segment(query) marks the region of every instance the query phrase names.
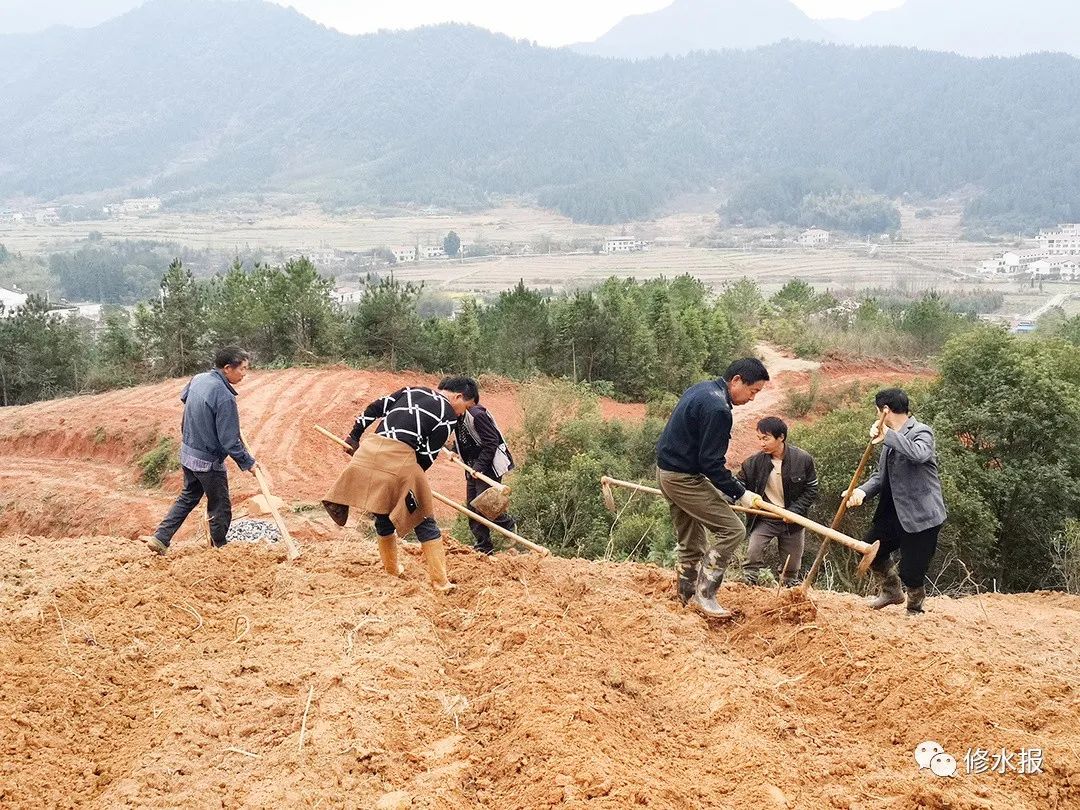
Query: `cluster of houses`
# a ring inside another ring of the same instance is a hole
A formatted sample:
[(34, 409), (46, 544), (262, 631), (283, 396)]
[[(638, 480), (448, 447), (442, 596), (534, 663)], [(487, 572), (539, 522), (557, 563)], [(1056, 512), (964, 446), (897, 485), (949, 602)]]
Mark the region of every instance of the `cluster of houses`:
[[(22, 225), (26, 224), (45, 225), (55, 225), (66, 219), (96, 219), (98, 209), (72, 205), (70, 206), (49, 206), (24, 209), (0, 209), (0, 224)], [(160, 198), (154, 197), (127, 198), (118, 203), (103, 206), (100, 210), (102, 216), (106, 218), (132, 218), (156, 213), (163, 206)]]
[(1061, 224), (1057, 230), (1041, 230), (1036, 242), (1037, 247), (1002, 253), (992, 259), (981, 262), (978, 269), (981, 274), (1010, 277), (1025, 276), (1040, 280), (1059, 279), (1065, 281), (1080, 281), (1080, 223)]
[(439, 259), (446, 258), (447, 255), (442, 245), (417, 245), (410, 247), (399, 247), (390, 249), (397, 263), (412, 262), (424, 259)]

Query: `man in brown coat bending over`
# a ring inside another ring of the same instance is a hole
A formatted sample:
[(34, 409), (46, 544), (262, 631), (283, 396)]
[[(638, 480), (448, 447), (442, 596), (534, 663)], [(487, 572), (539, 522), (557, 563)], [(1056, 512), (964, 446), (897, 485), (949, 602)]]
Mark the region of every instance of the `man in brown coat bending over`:
[[(398, 537), (414, 530), (420, 543), (431, 583), (434, 588), (445, 591), (455, 587), (448, 580), (441, 531), (434, 518), (433, 500), (425, 472), (432, 465), (452, 434), (458, 419), (479, 398), (476, 381), (467, 377), (447, 377), (435, 389), (424, 387), (406, 387), (372, 402), (358, 418), (346, 441), (351, 447), (352, 460), (323, 499), (323, 506), (338, 525), (345, 526), (351, 506), (372, 515), (383, 566), (388, 573), (399, 577), (404, 570), (398, 560)], [(381, 419), (381, 423), (373, 435), (361, 444), (360, 439), (365, 429)]]

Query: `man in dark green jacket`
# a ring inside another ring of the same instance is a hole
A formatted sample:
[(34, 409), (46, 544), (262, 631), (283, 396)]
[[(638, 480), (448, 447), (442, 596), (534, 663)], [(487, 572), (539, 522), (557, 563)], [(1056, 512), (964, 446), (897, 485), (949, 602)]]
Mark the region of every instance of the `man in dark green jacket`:
[[(757, 438), (762, 449), (743, 463), (737, 479), (748, 489), (760, 493), (765, 500), (806, 517), (818, 494), (818, 482), (814, 460), (809, 453), (787, 442), (788, 427), (780, 417), (768, 416), (757, 422)], [(776, 538), (782, 567), (780, 575), (783, 586), (790, 587), (797, 583), (805, 542), (804, 528), (777, 519), (755, 517), (750, 520), (748, 527), (749, 536), (747, 561), (743, 568), (745, 580), (752, 585), (758, 583), (765, 564), (765, 553), (769, 542)]]

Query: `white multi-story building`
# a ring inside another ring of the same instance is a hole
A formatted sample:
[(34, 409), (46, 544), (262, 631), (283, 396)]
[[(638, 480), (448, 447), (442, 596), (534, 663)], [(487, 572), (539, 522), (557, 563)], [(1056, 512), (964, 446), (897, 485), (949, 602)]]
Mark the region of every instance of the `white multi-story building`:
[(397, 263), (417, 261), (417, 252), (416, 247), (403, 247), (401, 248), (393, 248), (391, 251)]
[(1080, 224), (1076, 223), (1060, 225), (1056, 231), (1041, 230), (1038, 239), (1041, 251), (1048, 256), (1059, 256), (1080, 254)]
[(650, 241), (621, 237), (619, 238), (609, 238), (605, 240), (603, 251), (606, 253), (631, 252), (648, 250), (652, 244)]
[(811, 228), (798, 235), (798, 243), (803, 245), (814, 246), (819, 246), (828, 244), (830, 239), (830, 232), (819, 228)]
[(425, 259), (431, 259), (446, 258), (446, 253), (444, 249), (441, 245), (435, 245), (431, 246), (425, 246), (421, 248), (421, 256)]

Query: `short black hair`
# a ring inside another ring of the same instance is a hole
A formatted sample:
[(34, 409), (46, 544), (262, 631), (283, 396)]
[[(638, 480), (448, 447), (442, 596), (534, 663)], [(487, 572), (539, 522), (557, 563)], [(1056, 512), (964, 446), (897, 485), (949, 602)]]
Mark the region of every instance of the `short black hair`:
[(897, 388), (891, 388), (879, 391), (875, 396), (875, 406), (880, 409), (888, 407), (890, 411), (900, 414), (906, 414), (910, 412), (910, 403), (908, 395), (903, 389)]
[(250, 353), (237, 346), (231, 345), (218, 349), (214, 359), (215, 367), (220, 369), (229, 366), (237, 366), (246, 361), (250, 361)]
[(460, 393), (465, 399), (479, 403), (480, 396), (478, 385), (474, 378), (463, 376), (450, 376), (442, 379), (438, 385), (439, 389), (456, 393)]
[(766, 367), (758, 358), (747, 357), (733, 361), (724, 372), (723, 378), (729, 382), (737, 376), (747, 385), (752, 385), (761, 381), (769, 381), (770, 377)]
[(775, 438), (780, 438), (786, 441), (788, 433), (788, 426), (782, 419), (776, 416), (767, 416), (758, 421), (756, 428), (760, 433), (772, 435)]

